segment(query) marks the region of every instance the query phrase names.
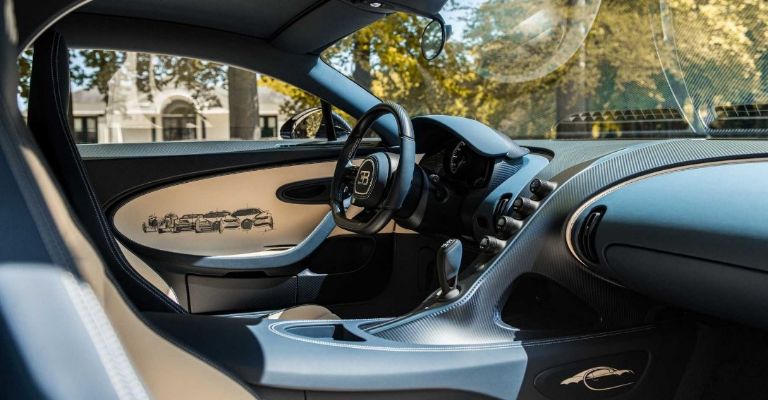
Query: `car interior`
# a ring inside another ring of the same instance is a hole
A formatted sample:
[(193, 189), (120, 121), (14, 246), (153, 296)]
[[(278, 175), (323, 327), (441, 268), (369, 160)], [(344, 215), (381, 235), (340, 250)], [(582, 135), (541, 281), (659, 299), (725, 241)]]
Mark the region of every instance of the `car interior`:
[(768, 141), (764, 141), (768, 118), (768, 24), (758, 6), (718, 0), (691, 1), (339, 0), (163, 0), (2, 0), (0, 152), (0, 341), (2, 398), (89, 399), (675, 399), (761, 399), (768, 389), (768, 266)]

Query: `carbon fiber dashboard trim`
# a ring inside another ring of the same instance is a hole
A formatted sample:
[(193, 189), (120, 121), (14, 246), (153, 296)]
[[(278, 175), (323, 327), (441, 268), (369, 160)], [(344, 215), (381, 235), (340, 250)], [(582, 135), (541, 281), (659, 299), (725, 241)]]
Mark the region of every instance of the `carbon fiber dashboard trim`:
[[(516, 278), (525, 273), (539, 273), (567, 288), (591, 306), (602, 315), (605, 327), (628, 326), (641, 323), (653, 305), (650, 301), (628, 290), (611, 284), (584, 271), (579, 262), (570, 252), (564, 238), (566, 222), (571, 213), (583, 202), (605, 189), (637, 176), (684, 165), (733, 159), (747, 159), (768, 156), (768, 141), (728, 141), (689, 139), (636, 143), (603, 150), (611, 153), (593, 161), (585, 154), (570, 159), (555, 149), (555, 161), (561, 156), (565, 164), (553, 162), (539, 176), (559, 183), (557, 189), (545, 199), (537, 211), (529, 217), (525, 225), (498, 256), (478, 268), (476, 273), (462, 279), (461, 285), (466, 288), (462, 296), (452, 303), (431, 307), (427, 310), (377, 326), (374, 331), (377, 336), (390, 340), (420, 344), (472, 344), (504, 342), (514, 340), (517, 330), (501, 322), (499, 309), (506, 299), (510, 285)], [(579, 158), (584, 160), (583, 164), (578, 163)]]

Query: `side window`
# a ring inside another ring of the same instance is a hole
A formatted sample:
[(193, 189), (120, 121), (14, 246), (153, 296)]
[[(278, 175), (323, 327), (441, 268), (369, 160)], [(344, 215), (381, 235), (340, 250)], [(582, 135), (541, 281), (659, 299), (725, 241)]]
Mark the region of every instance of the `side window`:
[[(101, 50), (70, 50), (71, 98), (73, 118), (72, 131), (77, 143), (130, 143), (178, 141), (275, 140), (283, 138), (325, 138), (324, 127), (320, 128), (321, 114), (299, 120), (292, 118), (306, 110), (320, 108), (320, 99), (291, 85), (265, 75), (205, 60), (146, 53)], [(26, 110), (32, 54), (30, 49), (19, 60), (20, 79), (18, 101), (23, 114)], [(292, 128), (286, 133), (280, 130), (284, 125)]]

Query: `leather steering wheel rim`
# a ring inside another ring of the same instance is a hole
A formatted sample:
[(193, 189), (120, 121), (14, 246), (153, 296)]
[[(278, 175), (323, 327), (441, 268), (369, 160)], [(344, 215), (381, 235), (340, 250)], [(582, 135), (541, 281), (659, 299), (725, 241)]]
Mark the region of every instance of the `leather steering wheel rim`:
[[(374, 234), (381, 230), (390, 221), (397, 210), (399, 210), (410, 190), (415, 166), (415, 145), (413, 128), (410, 118), (403, 107), (393, 102), (382, 102), (372, 107), (360, 118), (347, 139), (337, 161), (331, 187), (330, 202), (332, 214), (336, 225), (348, 231), (363, 234)], [(364, 135), (373, 124), (381, 117), (388, 114), (392, 115), (395, 119), (398, 131), (399, 143), (399, 160), (396, 168), (390, 177), (384, 190), (384, 197), (376, 207), (371, 209), (365, 207), (365, 211), (352, 218), (347, 217), (344, 203), (347, 185), (345, 177), (352, 166), (352, 162), (356, 154)], [(357, 217), (363, 214), (369, 217), (366, 221)]]

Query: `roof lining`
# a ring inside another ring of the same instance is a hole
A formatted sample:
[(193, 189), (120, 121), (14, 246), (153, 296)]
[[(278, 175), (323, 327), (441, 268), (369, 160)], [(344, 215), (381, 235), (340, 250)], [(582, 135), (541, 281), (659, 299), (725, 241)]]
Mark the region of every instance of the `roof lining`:
[(270, 34), (266, 40), (270, 43), (286, 30), (310, 13), (329, 2), (331, 0), (319, 0), (314, 3), (305, 9), (301, 12), (297, 14), (292, 17), (287, 21)]

